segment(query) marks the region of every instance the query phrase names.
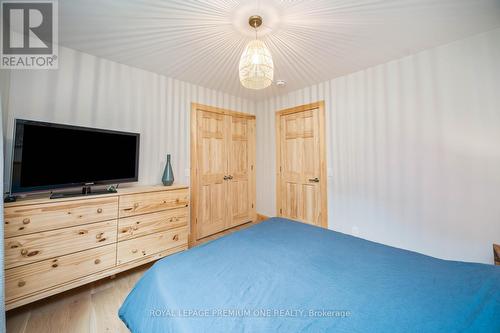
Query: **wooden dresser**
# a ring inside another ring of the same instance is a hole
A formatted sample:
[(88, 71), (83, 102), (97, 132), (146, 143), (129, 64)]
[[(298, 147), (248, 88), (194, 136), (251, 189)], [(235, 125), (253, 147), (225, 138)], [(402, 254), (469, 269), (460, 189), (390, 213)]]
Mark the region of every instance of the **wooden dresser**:
[(22, 199), (16, 202), (5, 204), (5, 289), (6, 309), (8, 310), (31, 302), (105, 277), (186, 249), (188, 245), (189, 223), (189, 190), (187, 186), (153, 186), (120, 189), (119, 193), (94, 196), (57, 199), (39, 198)]

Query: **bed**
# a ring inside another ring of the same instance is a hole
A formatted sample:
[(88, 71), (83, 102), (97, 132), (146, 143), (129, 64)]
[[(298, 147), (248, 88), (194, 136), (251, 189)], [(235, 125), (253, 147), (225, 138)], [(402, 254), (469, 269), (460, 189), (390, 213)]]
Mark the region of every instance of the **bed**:
[(372, 242), (344, 234), (280, 218), (272, 218), (262, 223), (175, 255), (160, 260), (144, 274), (130, 293), (119, 310), (119, 316), (132, 332), (191, 332), (427, 332), (500, 332), (500, 268), (490, 265), (441, 260), (424, 255)]

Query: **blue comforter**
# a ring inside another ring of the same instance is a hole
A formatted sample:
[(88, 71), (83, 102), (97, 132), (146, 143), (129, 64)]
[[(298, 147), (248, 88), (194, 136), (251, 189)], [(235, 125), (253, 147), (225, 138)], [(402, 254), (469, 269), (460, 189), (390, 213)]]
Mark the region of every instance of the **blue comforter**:
[(161, 260), (148, 270), (128, 296), (119, 311), (119, 316), (133, 333), (178, 332), (225, 332), (350, 332), (500, 332), (500, 267), (478, 264), (441, 260), (420, 254), (387, 246), (328, 230), (279, 218), (273, 218), (258, 225)]

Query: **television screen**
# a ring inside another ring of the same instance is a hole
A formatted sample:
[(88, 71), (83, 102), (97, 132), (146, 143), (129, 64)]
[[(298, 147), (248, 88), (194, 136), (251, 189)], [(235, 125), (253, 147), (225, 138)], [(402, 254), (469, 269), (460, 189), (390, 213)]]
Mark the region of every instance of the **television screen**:
[(58, 188), (81, 186), (85, 184), (110, 184), (114, 183), (138, 181), (139, 134), (55, 124), (23, 120), (17, 119), (15, 125), (12, 179), (12, 192), (17, 193), (47, 190)]

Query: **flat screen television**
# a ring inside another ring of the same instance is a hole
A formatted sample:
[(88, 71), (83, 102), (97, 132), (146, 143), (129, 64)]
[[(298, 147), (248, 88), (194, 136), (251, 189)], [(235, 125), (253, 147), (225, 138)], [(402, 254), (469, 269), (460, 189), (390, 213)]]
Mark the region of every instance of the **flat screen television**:
[(84, 191), (90, 189), (90, 185), (111, 184), (138, 181), (139, 146), (140, 134), (41, 122), (16, 119), (14, 132), (11, 194), (27, 193), (37, 191), (46, 191), (63, 188), (82, 186)]

